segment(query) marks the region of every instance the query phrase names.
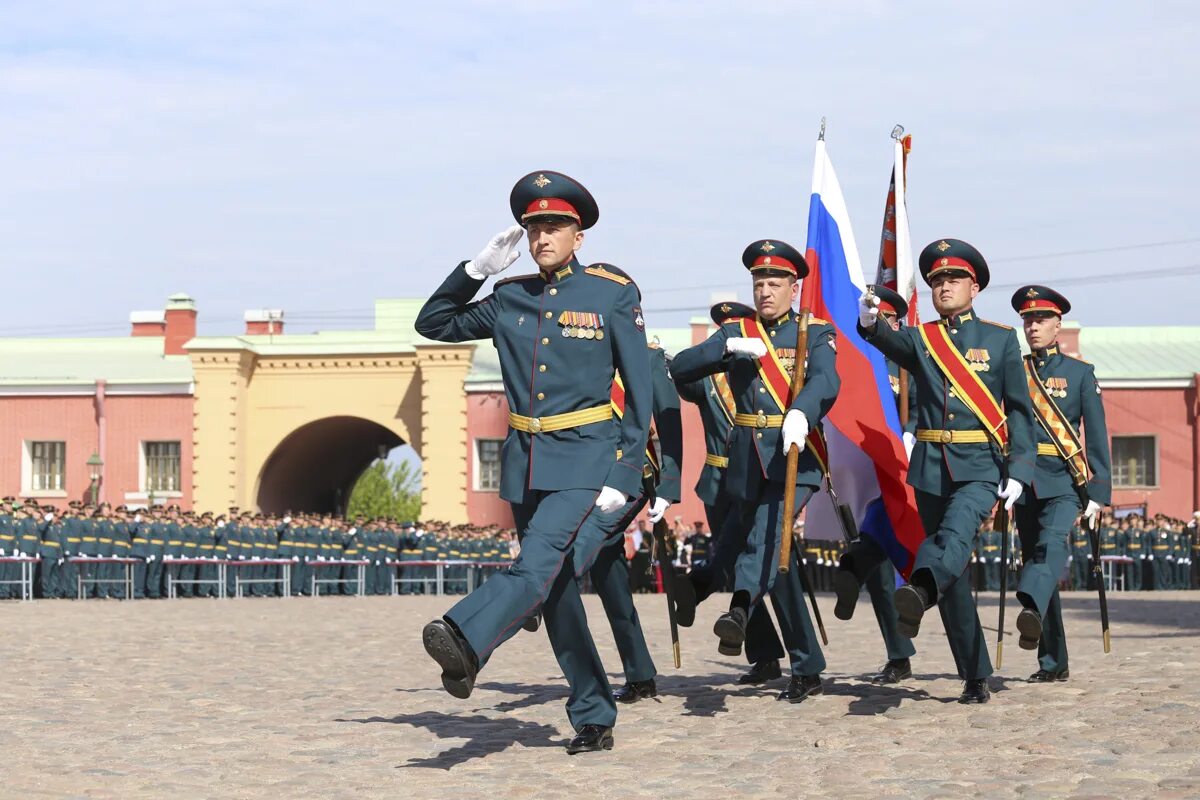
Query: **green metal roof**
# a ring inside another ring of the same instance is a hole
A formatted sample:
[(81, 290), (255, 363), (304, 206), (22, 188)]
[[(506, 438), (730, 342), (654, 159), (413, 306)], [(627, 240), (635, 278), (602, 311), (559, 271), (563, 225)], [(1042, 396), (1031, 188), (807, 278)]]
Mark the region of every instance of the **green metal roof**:
[(1130, 380), (1190, 379), (1200, 371), (1200, 326), (1156, 326), (1152, 327), (1083, 327), (1080, 331), (1079, 349), (1081, 356), (1095, 366), (1098, 379), (1111, 381)]
[(105, 380), (110, 386), (162, 384), (191, 384), (192, 376), (190, 357), (183, 355), (164, 356), (162, 337), (113, 337), (109, 338), (61, 339), (27, 338), (0, 339), (0, 386), (76, 386), (93, 385), (98, 380)]

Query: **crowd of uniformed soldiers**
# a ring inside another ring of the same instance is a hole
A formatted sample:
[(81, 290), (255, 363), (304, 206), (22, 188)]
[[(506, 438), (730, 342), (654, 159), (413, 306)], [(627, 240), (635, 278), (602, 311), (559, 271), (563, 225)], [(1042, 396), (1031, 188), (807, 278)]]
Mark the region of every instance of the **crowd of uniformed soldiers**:
[[(88, 561), (79, 559), (131, 559), (133, 599), (167, 597), (171, 582), (178, 597), (215, 597), (221, 594), (219, 562), (227, 562), (225, 594), (235, 596), (240, 582), (242, 596), (312, 595), (314, 589), (321, 594), (359, 594), (359, 565), (340, 562), (363, 561), (361, 594), (392, 594), (394, 578), (400, 593), (466, 593), (474, 581), (486, 578), (486, 569), (511, 561), (510, 533), (493, 526), (452, 526), (440, 522), (418, 523), (381, 519), (343, 519), (328, 515), (255, 513), (232, 508), (225, 514), (187, 511), (173, 505), (142, 509), (71, 501), (64, 510), (29, 499), (5, 498), (0, 503), (0, 557), (37, 557), (33, 579), (34, 596), (45, 598), (126, 598), (125, 565), (117, 561)], [(0, 562), (0, 598), (20, 598), (20, 562)], [(449, 562), (437, 587), (437, 568), (430, 561)], [(472, 565), (480, 565), (479, 576), (471, 575)]]

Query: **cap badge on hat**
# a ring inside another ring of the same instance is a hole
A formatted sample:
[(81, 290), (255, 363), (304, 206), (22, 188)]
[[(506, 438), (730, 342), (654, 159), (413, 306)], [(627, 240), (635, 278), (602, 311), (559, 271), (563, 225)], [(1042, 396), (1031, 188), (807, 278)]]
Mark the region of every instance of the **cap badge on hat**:
[(949, 258), (942, 258), (940, 261), (940, 266), (948, 266), (949, 262)]
[(1034, 288), (1030, 288), (1026, 293), (1026, 297), (1030, 298), (1034, 298), (1039, 296), (1039, 292)]
[(549, 179), (543, 174), (539, 174), (533, 182), (539, 189), (543, 188), (551, 183), (550, 179)]
[(549, 207), (549, 202), (545, 199), (541, 199), (538, 204), (538, 208), (543, 210)]
[(938, 243), (937, 248), (940, 252), (944, 252), (952, 247), (945, 241), (943, 240)]
[(772, 258), (768, 256), (764, 258), (762, 263), (765, 265), (769, 265), (772, 263), (771, 259)]
[(724, 313), (728, 313), (730, 312), (732, 307), (728, 304), (723, 304), (721, 307), (721, 311)]
[(768, 241), (765, 241), (761, 246), (761, 250), (768, 253), (772, 252), (772, 251), (777, 248)]

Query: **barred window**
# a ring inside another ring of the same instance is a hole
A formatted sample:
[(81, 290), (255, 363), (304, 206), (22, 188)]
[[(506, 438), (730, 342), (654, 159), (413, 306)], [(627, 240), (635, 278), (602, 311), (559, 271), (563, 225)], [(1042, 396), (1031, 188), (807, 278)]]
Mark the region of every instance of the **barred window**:
[(172, 442), (145, 442), (144, 446), (146, 486), (145, 491), (149, 493), (181, 491), (180, 473), (181, 451), (179, 441)]
[(477, 487), (478, 491), (498, 491), (500, 487), (500, 476), (501, 470), (500, 455), (502, 440), (494, 439), (477, 439), (476, 444), (476, 465)]
[(1156, 436), (1113, 436), (1112, 441), (1112, 471), (1114, 487), (1142, 487), (1157, 486), (1157, 469)]
[(33, 492), (48, 491), (64, 491), (65, 451), (65, 442), (30, 442), (31, 468), (31, 487)]

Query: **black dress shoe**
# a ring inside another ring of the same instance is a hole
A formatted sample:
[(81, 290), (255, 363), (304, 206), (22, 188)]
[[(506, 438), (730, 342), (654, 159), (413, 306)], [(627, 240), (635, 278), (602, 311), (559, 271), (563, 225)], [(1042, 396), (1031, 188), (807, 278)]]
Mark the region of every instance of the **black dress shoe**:
[(959, 704), (983, 704), (989, 701), (991, 693), (986, 679), (971, 679), (966, 681), (963, 692), (958, 699)]
[(540, 628), (541, 620), (541, 613), (539, 612), (525, 619), (521, 627), (526, 631), (531, 632), (535, 632)]
[(1040, 669), (1028, 678), (1029, 682), (1037, 683), (1064, 682), (1068, 680), (1069, 676), (1069, 669), (1065, 669), (1060, 671), (1054, 672)]
[(566, 750), (567, 754), (576, 754), (584, 752), (592, 752), (612, 749), (614, 745), (613, 728), (604, 726), (589, 724), (583, 726), (577, 734), (568, 744)]
[(811, 696), (824, 693), (821, 678), (819, 674), (808, 676), (793, 676), (790, 680), (788, 686), (778, 695), (777, 700), (785, 700), (791, 703), (799, 703)]
[(472, 693), (478, 669), (475, 657), (466, 641), (444, 620), (436, 620), (424, 626), (423, 641), (426, 651), (442, 668), (442, 684), (447, 692), (458, 699), (466, 699)]
[(833, 585), (836, 596), (836, 603), (834, 611), (835, 617), (841, 620), (848, 620), (852, 619), (859, 597), (861, 587), (855, 574), (850, 569), (840, 568), (833, 573)]
[(630, 704), (642, 699), (657, 697), (657, 691), (654, 679), (643, 681), (632, 681), (613, 691), (613, 697), (616, 702)]
[(869, 680), (877, 684), (894, 684), (912, 677), (912, 670), (909, 658), (889, 660), (879, 672), (871, 676)]
[(735, 656), (740, 655), (745, 636), (745, 630), (747, 622), (747, 612), (740, 607), (734, 607), (724, 614), (720, 616), (714, 625), (714, 632), (719, 638), (718, 650), (720, 654)]
[(753, 664), (749, 672), (739, 677), (737, 683), (742, 685), (759, 684), (781, 677), (781, 671), (779, 661), (772, 659), (757, 662)]
[(674, 582), (675, 611), (677, 624), (682, 627), (691, 627), (694, 623), (697, 604), (697, 597), (694, 585), (685, 575), (677, 576)]
[(1016, 621), (1016, 627), (1020, 634), (1019, 647), (1028, 650), (1037, 650), (1042, 632), (1042, 620), (1036, 609), (1023, 608), (1018, 615)]
[(915, 638), (919, 631), (921, 620), (926, 609), (930, 607), (928, 596), (924, 589), (908, 584), (897, 589), (894, 595), (894, 599), (898, 615), (898, 633), (908, 638)]

